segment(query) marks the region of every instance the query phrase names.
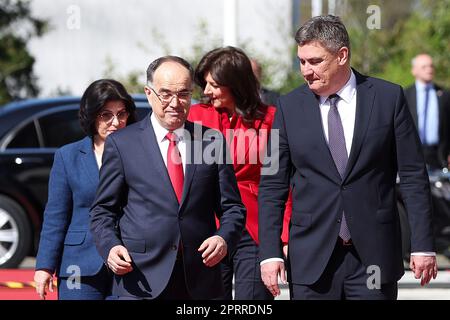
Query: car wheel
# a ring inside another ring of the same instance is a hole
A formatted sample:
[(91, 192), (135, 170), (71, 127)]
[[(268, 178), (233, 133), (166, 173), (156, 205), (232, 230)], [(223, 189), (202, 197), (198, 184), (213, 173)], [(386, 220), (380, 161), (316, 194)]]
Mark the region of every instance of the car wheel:
[(400, 225), (401, 229), (402, 249), (402, 255), (403, 259), (409, 263), (411, 246), (410, 240), (411, 236), (410, 230), (409, 223), (406, 210), (405, 210), (404, 206), (401, 202), (397, 201), (397, 206), (399, 214)]
[(28, 253), (32, 244), (32, 235), (30, 223), (26, 214), (22, 207), (8, 197), (0, 195), (0, 268), (14, 268), (20, 265), (20, 264)]

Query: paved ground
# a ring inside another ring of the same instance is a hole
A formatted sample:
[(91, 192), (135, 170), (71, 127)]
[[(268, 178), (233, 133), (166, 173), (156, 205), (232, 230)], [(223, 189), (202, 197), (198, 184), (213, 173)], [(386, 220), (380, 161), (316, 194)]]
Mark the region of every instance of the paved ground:
[[(416, 279), (411, 271), (407, 271), (399, 282), (398, 300), (450, 300), (450, 269), (448, 270), (440, 270), (436, 279), (432, 280), (430, 284), (424, 287), (420, 287), (420, 281)], [(289, 295), (288, 290), (286, 286), (283, 286), (281, 295), (276, 300), (289, 300)]]
[[(434, 279), (431, 284), (425, 287), (420, 287), (419, 281), (414, 278), (412, 272), (407, 271), (400, 281), (398, 299), (401, 300), (450, 300), (450, 260), (442, 256), (438, 256), (438, 264), (440, 268), (437, 279)], [(0, 270), (0, 300), (6, 299), (11, 300), (38, 299), (33, 286), (33, 270), (35, 262), (35, 258), (29, 257), (21, 264), (21, 269), (9, 270)], [(282, 294), (276, 300), (288, 300), (289, 298), (287, 286), (282, 286)], [(49, 299), (56, 299), (56, 294), (50, 294)]]

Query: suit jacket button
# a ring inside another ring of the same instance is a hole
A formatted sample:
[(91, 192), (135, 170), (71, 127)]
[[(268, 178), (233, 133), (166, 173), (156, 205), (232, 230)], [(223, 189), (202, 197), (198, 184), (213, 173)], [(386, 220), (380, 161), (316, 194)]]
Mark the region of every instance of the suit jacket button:
[(171, 249), (175, 251), (178, 249), (177, 245), (172, 245)]
[(341, 219), (337, 219), (337, 223), (341, 223)]
[(184, 219), (182, 218), (184, 217), (180, 216), (178, 218), (180, 221)]

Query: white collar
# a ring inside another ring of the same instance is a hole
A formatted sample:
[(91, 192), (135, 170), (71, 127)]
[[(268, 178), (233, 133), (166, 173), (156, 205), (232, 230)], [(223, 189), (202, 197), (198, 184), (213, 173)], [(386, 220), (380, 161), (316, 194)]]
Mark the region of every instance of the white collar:
[[(346, 83), (340, 90), (336, 92), (340, 97), (343, 100), (347, 103), (350, 103), (356, 93), (356, 78), (353, 72), (353, 70), (351, 70), (351, 74), (349, 79)], [(329, 96), (320, 96), (320, 105), (324, 104), (328, 97)]]
[(418, 89), (423, 91), (427, 88), (425, 87), (433, 88), (433, 87), (432, 83), (425, 83), (421, 81), (417, 80), (415, 82), (416, 87), (416, 91)]
[[(156, 117), (153, 111), (150, 117), (151, 123), (153, 127), (158, 143), (164, 141), (169, 130), (163, 127), (156, 118)], [(177, 135), (178, 138), (178, 142), (184, 139), (184, 122), (183, 125), (180, 127), (172, 131)]]

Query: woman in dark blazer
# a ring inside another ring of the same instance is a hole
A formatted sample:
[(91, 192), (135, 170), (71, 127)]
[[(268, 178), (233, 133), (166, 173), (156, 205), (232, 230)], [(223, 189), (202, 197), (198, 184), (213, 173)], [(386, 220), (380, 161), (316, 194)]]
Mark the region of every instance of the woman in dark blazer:
[[(232, 47), (213, 49), (205, 55), (201, 60), (195, 71), (195, 81), (202, 89), (210, 103), (193, 105), (190, 110), (188, 119), (214, 129), (221, 131), (224, 135), (228, 143), (242, 201), (247, 210), (246, 227), (236, 250), (229, 255), (229, 259), (222, 262), (222, 276), (224, 281), (226, 294), (225, 299), (232, 300), (232, 280), (234, 274), (235, 280), (235, 300), (257, 300), (274, 299), (261, 280), (259, 261), (258, 232), (258, 208), (257, 199), (262, 163), (276, 108), (263, 103), (259, 95), (259, 83), (252, 71), (250, 60), (242, 50)], [(287, 249), (288, 225), (291, 212), (290, 200), (286, 206), (282, 239)]]
[(88, 87), (82, 96), (79, 113), (80, 124), (87, 136), (81, 140), (64, 146), (56, 151), (50, 176), (48, 201), (45, 209), (34, 279), (38, 295), (44, 300), (48, 290), (53, 291), (52, 275), (56, 274), (58, 278), (58, 296), (59, 300), (76, 299), (83, 299), (97, 300), (105, 299), (110, 293), (112, 278), (96, 249), (89, 231), (90, 216), (89, 210), (95, 197), (98, 181), (99, 172), (105, 139), (110, 134), (135, 121), (135, 105), (131, 97), (121, 83), (108, 79), (102, 79), (94, 82)]

